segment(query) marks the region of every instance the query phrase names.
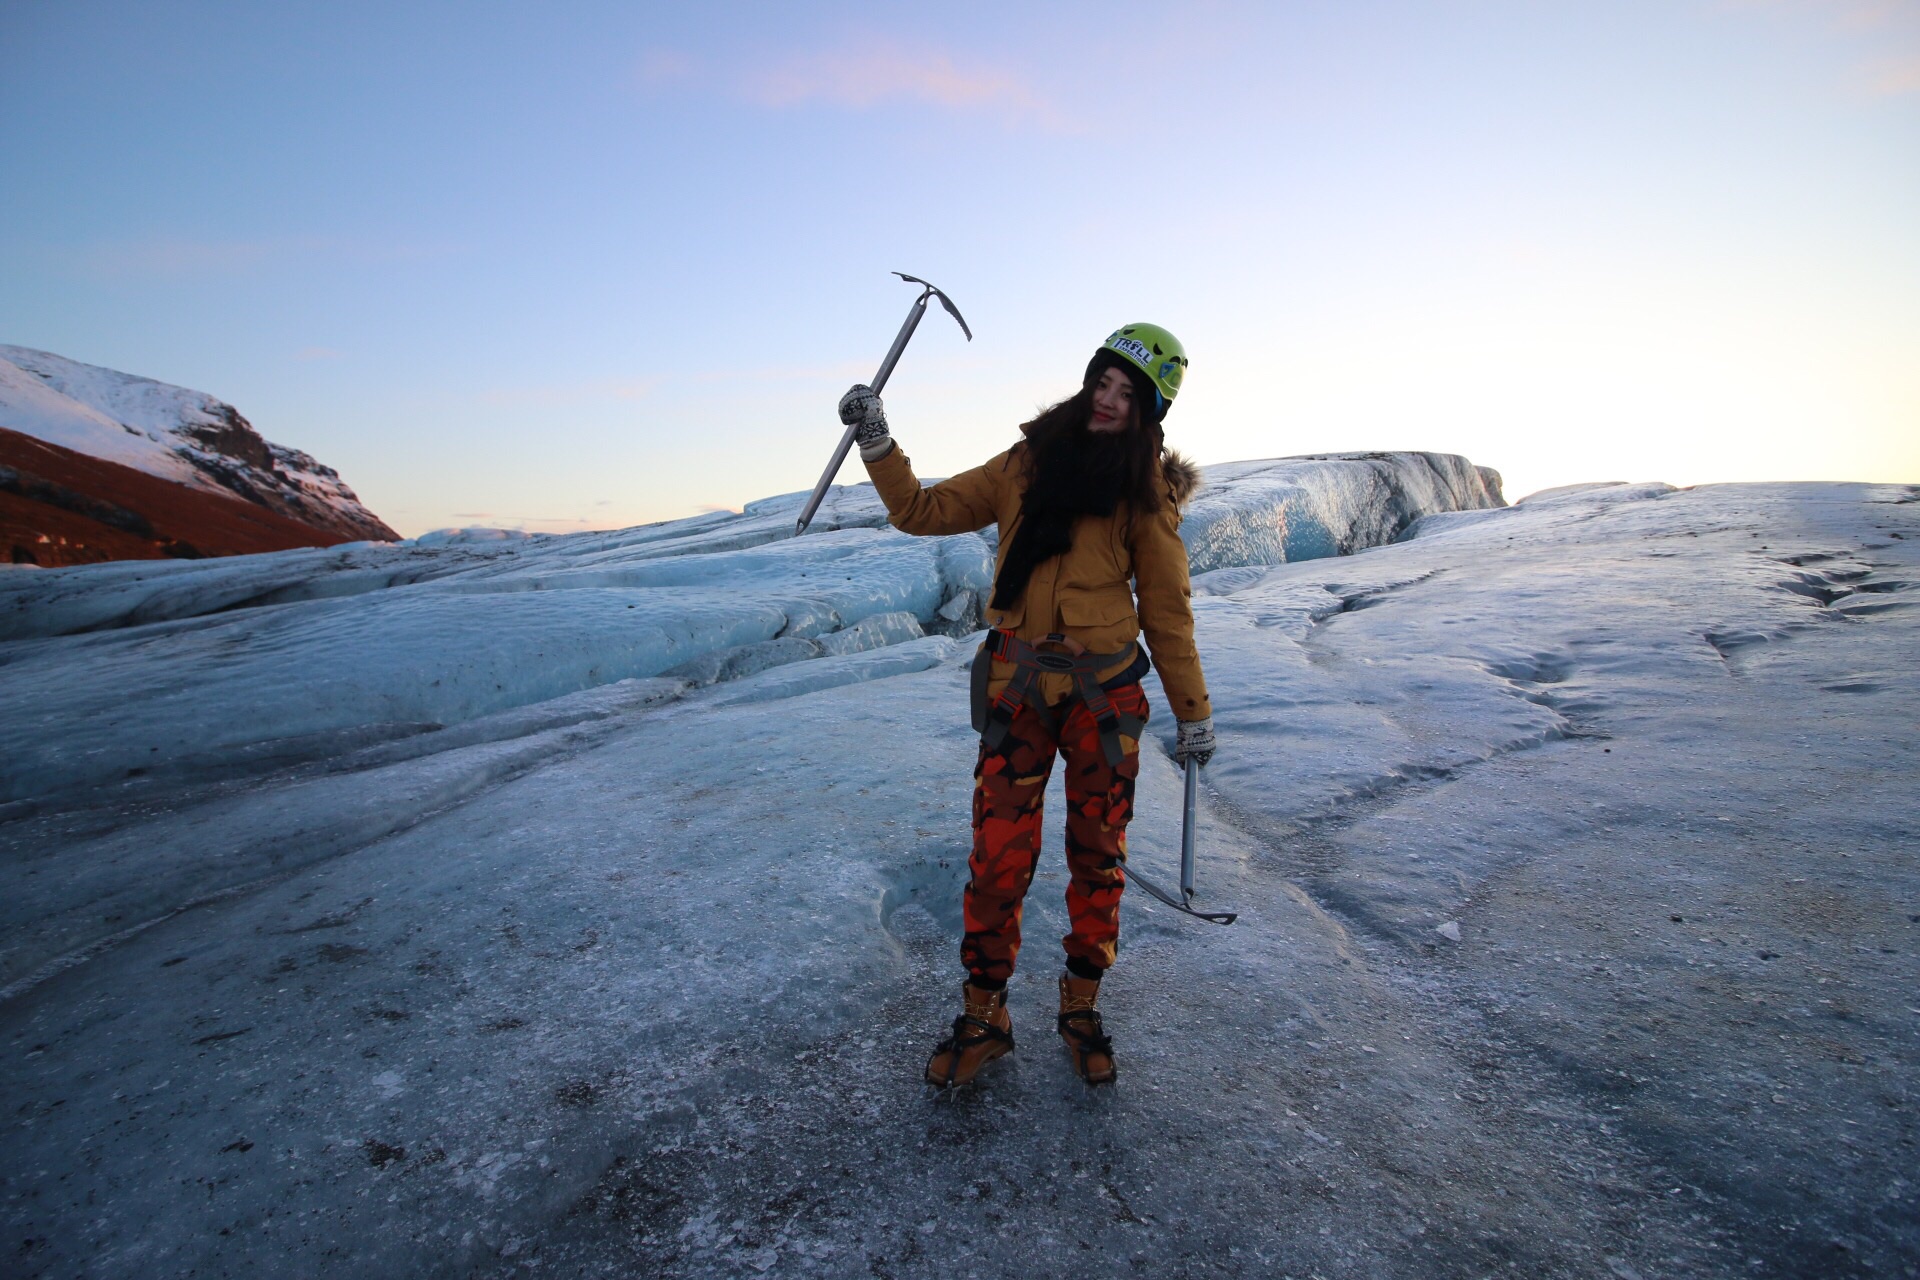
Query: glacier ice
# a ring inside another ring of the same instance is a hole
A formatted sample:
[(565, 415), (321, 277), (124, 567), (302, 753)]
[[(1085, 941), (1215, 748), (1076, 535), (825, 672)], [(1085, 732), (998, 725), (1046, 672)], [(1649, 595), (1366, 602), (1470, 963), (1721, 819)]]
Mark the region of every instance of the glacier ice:
[(1306, 458), (1234, 463), (1206, 469), (1206, 484), (1193, 501), (1182, 528), (1194, 573), (1235, 566), (1282, 563), (1345, 554), (1391, 541), (1428, 513), (1503, 507), (1498, 474), (1455, 455), (1428, 453), (1322, 454)]
[[(109, 784), (280, 767), (628, 680), (672, 676), (702, 686), (782, 665), (935, 634), (962, 636), (977, 628), (992, 576), (993, 548), (981, 534), (912, 539), (891, 529), (871, 485), (833, 488), (807, 537), (792, 537), (792, 520), (805, 494), (786, 494), (727, 511), (626, 530), (557, 536), (495, 538), (468, 528), (395, 545), (368, 544), (191, 562), (120, 562), (0, 579), (0, 641), (15, 640), (0, 686), (14, 711), (0, 737), (0, 805)], [(1447, 455), (1399, 454), (1224, 466), (1190, 516), (1197, 567), (1228, 554), (1283, 559), (1389, 540), (1413, 513), (1498, 501), (1472, 465)], [(1304, 501), (1329, 534), (1302, 542), (1259, 532), (1305, 527)], [(82, 653), (91, 676), (82, 688), (52, 675)]]
[[(258, 556), (220, 590), (174, 571), (20, 574), (54, 621), (0, 645), (9, 756), (35, 739), (75, 767), (128, 755), (92, 718), (176, 732), (182, 768), (65, 792), (37, 783), (0, 814), (0, 1082), (9, 1165), (0, 1206), (22, 1274), (1026, 1274), (1040, 1254), (1144, 1274), (1749, 1274), (1748, 1260), (1811, 1273), (1839, 1254), (1893, 1275), (1920, 1253), (1903, 1118), (1920, 1056), (1911, 844), (1920, 486), (1612, 486), (1499, 508), (1370, 518), (1389, 542), (1334, 559), (1216, 564), (1195, 577), (1195, 611), (1221, 742), (1202, 795), (1200, 893), (1242, 919), (1203, 930), (1130, 893), (1104, 1006), (1122, 1058), (1120, 1086), (1088, 1096), (1051, 1045), (1053, 938), (1065, 930), (1056, 789), (1012, 1001), (1020, 1048), (969, 1096), (931, 1103), (915, 1080), (932, 1040), (952, 1014), (975, 743), (965, 721), (967, 643), (939, 630), (943, 608), (977, 590), (984, 540), (909, 544), (845, 506), (841, 529), (748, 542), (748, 512), (680, 527), (475, 546), (360, 548), (301, 560), (305, 580)], [(1179, 844), (1179, 787), (1163, 712), (1148, 725), (1129, 858), (1166, 878)], [(1192, 527), (1215, 545), (1273, 546), (1286, 486), (1254, 474), (1245, 511)], [(814, 655), (705, 681), (669, 668), (780, 642)], [(372, 694), (328, 720), (299, 697), (355, 672)], [(343, 735), (255, 768), (237, 757), (301, 729)], [(587, 674), (620, 636), (649, 675)], [(46, 694), (17, 731), (11, 698), (62, 685), (83, 715)], [(563, 680), (515, 665), (550, 644)]]

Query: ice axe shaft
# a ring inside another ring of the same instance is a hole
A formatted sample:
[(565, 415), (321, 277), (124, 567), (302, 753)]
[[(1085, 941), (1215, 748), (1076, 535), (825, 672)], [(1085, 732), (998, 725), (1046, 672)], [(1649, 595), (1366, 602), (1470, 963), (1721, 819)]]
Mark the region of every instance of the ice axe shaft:
[[(813, 517), (850, 451), (860, 424), (856, 423), (847, 426), (830, 459), (800, 515), (796, 525), (795, 536), (803, 533)], [(923, 293), (915, 302), (874, 378), (869, 384), (877, 394), (883, 389), (893, 369), (924, 313), (927, 294)]]
[(1194, 893), (1197, 790), (1199, 767), (1191, 757), (1185, 763), (1185, 774), (1180, 882), (1181, 895), (1190, 901)]
[(1180, 878), (1180, 896), (1176, 898), (1129, 864), (1126, 872), (1127, 880), (1138, 885), (1164, 904), (1190, 916), (1215, 924), (1229, 925), (1237, 919), (1237, 912), (1206, 911), (1193, 907), (1197, 795), (1199, 766), (1190, 757), (1185, 763), (1185, 779)]
[[(960, 325), (968, 341), (971, 337), (970, 329), (950, 299), (940, 290), (923, 280), (897, 272), (893, 272), (907, 282), (922, 285), (923, 290), (913, 303), (894, 341), (869, 385), (877, 394), (883, 389), (924, 313), (929, 297), (938, 297), (941, 303)], [(848, 425), (797, 521), (795, 537), (807, 528), (853, 445), (858, 424)]]

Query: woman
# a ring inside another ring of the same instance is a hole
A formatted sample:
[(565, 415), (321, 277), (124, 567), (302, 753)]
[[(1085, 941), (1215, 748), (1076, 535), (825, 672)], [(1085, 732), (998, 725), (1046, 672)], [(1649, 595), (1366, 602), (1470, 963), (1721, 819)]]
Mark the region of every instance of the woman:
[(985, 642), (974, 664), (974, 724), (983, 733), (976, 775), (970, 879), (964, 892), (963, 1010), (927, 1065), (926, 1079), (940, 1088), (969, 1082), (984, 1065), (1014, 1048), (1005, 991), (1019, 949), (1022, 906), (1038, 860), (1043, 795), (1056, 753), (1066, 759), (1069, 932), (1057, 1025), (1080, 1076), (1090, 1084), (1110, 1083), (1117, 1070), (1097, 1005), (1100, 980), (1115, 958), (1125, 847), (1147, 705), (1140, 683), (1150, 664), (1137, 642), (1143, 633), (1178, 723), (1175, 759), (1206, 763), (1214, 746), (1210, 708), (1194, 642), (1186, 553), (1177, 533), (1180, 509), (1198, 479), (1192, 464), (1163, 446), (1162, 420), (1188, 364), (1183, 348), (1165, 329), (1140, 323), (1115, 331), (1089, 361), (1080, 391), (1023, 425), (1024, 441), (980, 467), (924, 489), (890, 436), (880, 397), (863, 384), (849, 389), (839, 405), (894, 526), (913, 535), (950, 535), (999, 524), (1000, 544)]

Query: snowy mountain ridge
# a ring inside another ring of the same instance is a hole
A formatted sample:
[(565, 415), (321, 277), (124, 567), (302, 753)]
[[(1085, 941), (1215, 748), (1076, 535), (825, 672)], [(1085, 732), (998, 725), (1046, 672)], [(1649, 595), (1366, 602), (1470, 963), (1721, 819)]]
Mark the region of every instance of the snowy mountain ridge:
[(362, 504), (336, 472), (303, 451), (265, 441), (233, 406), (208, 394), (25, 347), (0, 344), (0, 427), (193, 488), (242, 498), (319, 529), (358, 539), (392, 541), (398, 536)]

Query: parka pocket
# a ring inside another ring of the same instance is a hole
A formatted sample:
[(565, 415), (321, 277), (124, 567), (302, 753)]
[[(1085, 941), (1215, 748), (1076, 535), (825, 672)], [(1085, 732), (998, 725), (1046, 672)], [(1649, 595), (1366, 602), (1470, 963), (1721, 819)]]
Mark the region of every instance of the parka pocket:
[(1067, 632), (1093, 652), (1113, 652), (1137, 638), (1140, 628), (1132, 594), (1124, 585), (1116, 588), (1090, 591), (1070, 591), (1061, 595), (1059, 602), (1060, 618)]
[(1115, 589), (1092, 591), (1066, 591), (1060, 598), (1060, 610), (1062, 621), (1070, 627), (1099, 627), (1135, 620), (1135, 604), (1131, 593), (1125, 586)]

